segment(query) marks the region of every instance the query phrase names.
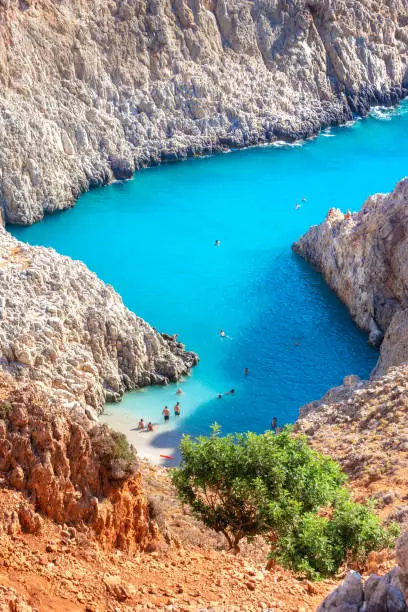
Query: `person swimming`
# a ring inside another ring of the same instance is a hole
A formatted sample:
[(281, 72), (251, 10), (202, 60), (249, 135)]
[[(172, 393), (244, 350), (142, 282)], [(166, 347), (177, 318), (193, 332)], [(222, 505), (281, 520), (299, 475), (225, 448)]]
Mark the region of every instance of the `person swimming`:
[(164, 417), (164, 421), (167, 422), (169, 421), (170, 417), (170, 412), (167, 405), (165, 407), (162, 412), (162, 414)]
[(244, 372), (245, 376), (249, 375), (249, 369), (246, 367), (244, 370)]
[(277, 418), (275, 417), (273, 417), (271, 424), (271, 428), (276, 434), (277, 424)]
[(232, 394), (231, 395), (235, 394), (235, 389), (233, 389), (229, 390), (230, 391), (224, 393), (224, 395), (228, 395)]
[(295, 206), (295, 210), (301, 209), (299, 208), (302, 206), (298, 203), (297, 202)]
[(139, 419), (141, 420), (139, 421), (137, 429), (139, 430), (143, 430), (145, 427), (144, 421), (143, 419)]
[(220, 330), (219, 335), (220, 333), (220, 337), (225, 338), (226, 336), (226, 334), (224, 330)]
[(215, 245), (213, 246), (219, 247), (221, 243), (220, 240), (216, 240), (215, 243)]
[(183, 390), (180, 388), (178, 388), (176, 392), (177, 395), (179, 395), (183, 394)]
[(174, 407), (174, 412), (175, 416), (180, 416), (181, 409), (180, 405), (180, 401), (179, 403), (178, 401)]

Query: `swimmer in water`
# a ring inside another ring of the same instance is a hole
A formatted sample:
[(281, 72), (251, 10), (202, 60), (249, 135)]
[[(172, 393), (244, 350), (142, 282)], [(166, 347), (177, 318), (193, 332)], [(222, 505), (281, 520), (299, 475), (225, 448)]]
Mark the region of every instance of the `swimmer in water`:
[(273, 417), (271, 424), (271, 428), (276, 434), (277, 422), (277, 418), (275, 417)]
[(249, 375), (249, 369), (246, 367), (244, 370), (244, 372), (245, 376)]
[(302, 206), (298, 203), (297, 202), (295, 206), (295, 210), (301, 209), (299, 208)]
[(183, 394), (183, 392), (181, 388), (178, 388), (176, 392), (177, 395), (179, 395)]
[(226, 336), (226, 334), (224, 330), (220, 330), (219, 335), (220, 333), (220, 337), (225, 338)]
[(304, 196), (302, 199), (302, 202), (306, 202), (307, 200)]
[(215, 243), (215, 245), (213, 246), (219, 247), (221, 243), (220, 240), (216, 240)]
[(232, 394), (231, 395), (235, 394), (235, 390), (233, 389), (232, 389), (229, 391), (224, 393), (224, 395), (228, 395)]

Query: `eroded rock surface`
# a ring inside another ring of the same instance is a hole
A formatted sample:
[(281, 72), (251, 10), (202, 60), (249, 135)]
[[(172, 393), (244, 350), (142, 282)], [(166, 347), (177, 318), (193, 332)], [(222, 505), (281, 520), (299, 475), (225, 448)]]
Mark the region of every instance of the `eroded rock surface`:
[(125, 391), (152, 384), (165, 384), (187, 373), (197, 361), (197, 355), (185, 351), (183, 345), (171, 337), (159, 334), (145, 322), (126, 309), (120, 297), (110, 286), (103, 283), (81, 263), (59, 255), (51, 249), (30, 246), (19, 242), (4, 230), (0, 230), (0, 366), (18, 379), (39, 381), (47, 388), (49, 393), (72, 411), (86, 412), (88, 418), (94, 418), (102, 408), (105, 400), (119, 400)]
[[(345, 470), (353, 480), (359, 480), (361, 487), (370, 493), (370, 485), (375, 484), (372, 492), (378, 488), (375, 483), (381, 482), (384, 487), (392, 488), (392, 480), (396, 483), (408, 467), (408, 365), (390, 369), (387, 374), (369, 381), (362, 381), (355, 377), (347, 377), (343, 385), (330, 390), (319, 400), (310, 403), (302, 407), (295, 425), (296, 431), (306, 434), (315, 448), (339, 461)], [(387, 502), (395, 504), (395, 498)]]
[[(105, 549), (119, 548), (133, 550), (146, 548), (156, 535), (156, 527), (150, 520), (147, 500), (144, 494), (135, 454), (122, 435), (112, 431), (106, 426), (93, 423), (86, 418), (74, 421), (70, 412), (49, 399), (38, 384), (17, 384), (10, 378), (0, 374), (0, 470), (4, 479), (2, 483), (24, 493), (34, 509), (62, 524), (87, 525), (93, 529)], [(26, 505), (7, 516), (3, 516), (1, 523), (9, 534), (17, 533), (21, 530), (30, 533), (38, 533), (41, 529), (41, 518)], [(68, 529), (66, 535), (68, 541), (76, 532)]]
[(403, 179), (390, 194), (376, 194), (368, 199), (360, 211), (349, 216), (336, 209), (331, 209), (323, 223), (310, 229), (293, 247), (294, 251), (311, 263), (322, 275), (329, 285), (346, 305), (357, 324), (370, 335), (371, 342), (379, 345), (384, 334), (379, 362), (374, 372), (377, 376), (384, 374), (388, 368), (408, 361), (408, 262), (408, 179)]
[(142, 165), (218, 150), (230, 146), (242, 146), (275, 139), (309, 136), (323, 126), (349, 120), (353, 111), (364, 114), (372, 103), (394, 104), (407, 90), (408, 0), (254, 0), (111, 0), (61, 0), (57, 3), (50, 0), (1, 0), (0, 11), (0, 203), (7, 222), (31, 224), (46, 212), (71, 206), (82, 191), (115, 178), (127, 178)]

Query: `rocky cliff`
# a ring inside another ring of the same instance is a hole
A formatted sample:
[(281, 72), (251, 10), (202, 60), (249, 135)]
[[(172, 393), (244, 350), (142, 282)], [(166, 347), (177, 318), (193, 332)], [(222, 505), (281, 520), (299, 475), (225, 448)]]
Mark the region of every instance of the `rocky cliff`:
[(393, 192), (387, 195), (379, 194), (370, 197), (358, 213), (348, 215), (332, 208), (323, 223), (310, 229), (293, 247), (294, 251), (311, 263), (323, 276), (328, 284), (348, 307), (351, 315), (359, 326), (368, 333), (371, 341), (376, 345), (382, 342), (380, 358), (373, 375), (379, 376), (385, 373), (389, 367), (408, 362), (408, 269), (406, 264), (408, 255), (408, 178), (398, 184)]
[(0, 228), (0, 366), (18, 379), (39, 381), (47, 388), (50, 395), (73, 411), (85, 412), (89, 418), (95, 418), (105, 401), (119, 400), (125, 391), (152, 384), (165, 384), (187, 373), (197, 361), (197, 355), (185, 351), (183, 345), (171, 337), (159, 334), (145, 322), (126, 309), (120, 297), (112, 288), (101, 281), (81, 263), (59, 255), (51, 249), (30, 246), (19, 242), (4, 230)]
[[(9, 486), (24, 494), (34, 509), (62, 524), (76, 525), (83, 530), (85, 526), (91, 527), (105, 549), (120, 548), (130, 551), (145, 549), (158, 533), (149, 515), (148, 504), (143, 490), (135, 453), (124, 437), (105, 426), (93, 423), (86, 418), (73, 420), (69, 411), (51, 401), (40, 385), (16, 383), (13, 378), (0, 374), (0, 470), (2, 474), (2, 486)], [(41, 529), (42, 519), (32, 513), (27, 503), (10, 521), (26, 531), (36, 533)], [(75, 531), (68, 530), (66, 537), (70, 538)]]
[(0, 0), (0, 130), (0, 203), (6, 222), (31, 224), (45, 213), (70, 206), (84, 189), (118, 178), (128, 178), (139, 166), (235, 146), (242, 146), (284, 138), (294, 139), (312, 134), (321, 127), (350, 119), (353, 112), (366, 113), (371, 103), (394, 103), (405, 93), (407, 85), (408, 0), (187, 0), (103, 0)]

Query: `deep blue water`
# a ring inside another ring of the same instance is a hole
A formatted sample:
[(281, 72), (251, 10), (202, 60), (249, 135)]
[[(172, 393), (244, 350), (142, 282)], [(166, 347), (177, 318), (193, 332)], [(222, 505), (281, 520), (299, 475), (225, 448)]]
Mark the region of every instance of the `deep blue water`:
[[(330, 130), (300, 146), (269, 146), (167, 165), (138, 172), (132, 181), (95, 190), (82, 196), (74, 209), (48, 217), (30, 228), (10, 228), (15, 236), (30, 243), (54, 247), (57, 251), (83, 261), (121, 294), (126, 305), (161, 330), (180, 334), (181, 339), (201, 356), (201, 362), (189, 379), (183, 383), (182, 414), (177, 426), (183, 431), (195, 434), (206, 431), (216, 419), (225, 430), (265, 430), (276, 415), (281, 423), (295, 421), (300, 405), (319, 397), (330, 387), (341, 383), (344, 376), (352, 373), (367, 377), (377, 358), (377, 352), (368, 346), (365, 335), (353, 324), (346, 310), (311, 267), (291, 253), (291, 243), (312, 225), (321, 221), (331, 205), (358, 211), (368, 194), (390, 190), (408, 170), (408, 104), (403, 104), (399, 110), (377, 112), (375, 117), (357, 121), (354, 125)], [(175, 404), (175, 386), (129, 394), (121, 405), (108, 408), (158, 422), (164, 404)], [(235, 395), (216, 400), (216, 394), (235, 388)], [(224, 329), (231, 339), (219, 337), (219, 330)], [(294, 205), (307, 197), (298, 211)], [(247, 377), (242, 373), (247, 366), (250, 372)], [(213, 246), (217, 238), (222, 246)]]

